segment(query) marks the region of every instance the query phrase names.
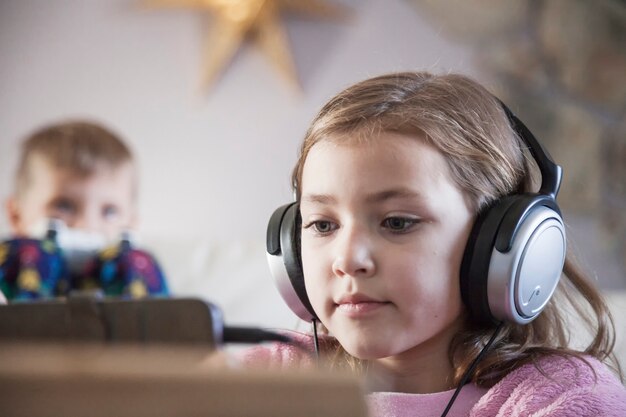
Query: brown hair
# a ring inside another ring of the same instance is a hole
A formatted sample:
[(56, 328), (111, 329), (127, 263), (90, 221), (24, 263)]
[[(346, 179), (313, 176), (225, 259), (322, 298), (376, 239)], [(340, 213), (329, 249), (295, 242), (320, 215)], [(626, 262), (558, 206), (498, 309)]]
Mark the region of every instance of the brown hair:
[(125, 143), (115, 134), (97, 123), (86, 121), (68, 121), (46, 126), (36, 131), (26, 138), (22, 144), (20, 159), (15, 180), (16, 193), (18, 197), (26, 191), (30, 185), (31, 177), (31, 162), (35, 156), (41, 157), (55, 169), (67, 169), (83, 178), (89, 176), (103, 168), (115, 169), (126, 163), (133, 163), (133, 156), (131, 151)]
[[(532, 157), (511, 126), (500, 102), (482, 86), (465, 76), (453, 74), (440, 75), (419, 72), (388, 74), (366, 80), (349, 87), (330, 100), (317, 115), (306, 134), (292, 178), (296, 196), (300, 198), (303, 166), (309, 152), (316, 143), (326, 140), (335, 142), (371, 140), (378, 131), (396, 132), (423, 138), (445, 156), (454, 182), (463, 192), (476, 213), (504, 195), (536, 191), (539, 173)], [(599, 291), (593, 287), (568, 253), (561, 279), (554, 296), (540, 316), (528, 325), (505, 324), (493, 346), (471, 375), (471, 379), (481, 386), (490, 387), (512, 370), (526, 363), (535, 363), (540, 356), (554, 354), (584, 358), (584, 354), (612, 363), (621, 378), (621, 370), (612, 352), (614, 343), (614, 327), (611, 315)], [(465, 328), (451, 342), (449, 357), (454, 370), (454, 383), (458, 384), (462, 376), (493, 333), (494, 327), (479, 326), (468, 317)], [(593, 339), (582, 352), (568, 347), (570, 337), (565, 320), (567, 310), (578, 314), (589, 327)], [(326, 349), (335, 362), (351, 357), (336, 343), (331, 343)], [(363, 367), (363, 363), (352, 358), (351, 367)]]

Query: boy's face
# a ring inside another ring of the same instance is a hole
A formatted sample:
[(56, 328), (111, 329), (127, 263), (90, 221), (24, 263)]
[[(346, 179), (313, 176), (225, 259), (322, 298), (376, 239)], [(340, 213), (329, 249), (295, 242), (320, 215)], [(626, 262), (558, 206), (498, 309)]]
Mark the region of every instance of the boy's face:
[(128, 163), (113, 169), (102, 167), (89, 176), (82, 177), (67, 169), (58, 169), (53, 167), (42, 157), (35, 155), (30, 162), (30, 181), (27, 187), (20, 195), (8, 201), (9, 218), (13, 233), (18, 236), (28, 236), (47, 219), (52, 218), (60, 219), (69, 227), (100, 234), (109, 239), (117, 239), (123, 231), (135, 227), (136, 217), (134, 198), (134, 174), (132, 166)]

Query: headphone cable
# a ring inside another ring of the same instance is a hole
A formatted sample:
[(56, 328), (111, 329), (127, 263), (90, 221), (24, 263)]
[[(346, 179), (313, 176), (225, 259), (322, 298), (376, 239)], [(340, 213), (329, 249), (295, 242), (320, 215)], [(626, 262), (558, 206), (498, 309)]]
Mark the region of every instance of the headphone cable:
[(313, 317), (312, 321), (314, 344), (315, 354), (318, 364), (320, 359), (319, 344), (317, 328), (317, 319)]
[(487, 343), (482, 349), (466, 371), (441, 416), (441, 417), (445, 417), (448, 413), (460, 392), (463, 387), (468, 381), (469, 377), (473, 372), (478, 364), (482, 359), (491, 347), (503, 326), (504, 322), (500, 322), (494, 331), (490, 339)]

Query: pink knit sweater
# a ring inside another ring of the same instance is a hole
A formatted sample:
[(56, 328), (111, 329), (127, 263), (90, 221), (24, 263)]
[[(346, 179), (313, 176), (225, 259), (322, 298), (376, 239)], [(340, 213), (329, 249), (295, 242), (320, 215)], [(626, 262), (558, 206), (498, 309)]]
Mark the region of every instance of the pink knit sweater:
[[(449, 413), (448, 417), (571, 417), (626, 417), (626, 388), (606, 366), (593, 358), (586, 358), (591, 366), (578, 359), (567, 359), (557, 356), (543, 358), (540, 363), (543, 373), (530, 363), (513, 371), (490, 389), (483, 389), (471, 384), (464, 387)], [(377, 417), (440, 416), (452, 395), (452, 391), (430, 394), (412, 394), (392, 392), (376, 392), (366, 395), (371, 415)], [(295, 343), (301, 347), (285, 344), (276, 344), (255, 347), (242, 352), (241, 359), (245, 365), (276, 368), (305, 367), (314, 366), (310, 353), (311, 336), (295, 334)]]

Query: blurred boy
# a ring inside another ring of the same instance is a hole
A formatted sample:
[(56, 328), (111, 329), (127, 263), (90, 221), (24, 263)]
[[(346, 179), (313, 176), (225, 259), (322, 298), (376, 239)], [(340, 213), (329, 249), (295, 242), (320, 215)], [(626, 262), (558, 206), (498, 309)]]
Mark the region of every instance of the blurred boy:
[(136, 176), (133, 157), (128, 147), (113, 133), (101, 126), (89, 122), (75, 121), (48, 126), (34, 133), (24, 142), (16, 176), (14, 193), (6, 203), (11, 229), (14, 235), (24, 237), (41, 232), (42, 226), (50, 217), (61, 220), (69, 227), (100, 234), (108, 240), (118, 238), (122, 232), (136, 225)]
[[(136, 195), (137, 191), (137, 176), (132, 152), (114, 133), (95, 123), (83, 121), (70, 121), (45, 127), (29, 136), (23, 144), (15, 181), (14, 193), (7, 202), (9, 222), (14, 237), (20, 238), (43, 239), (52, 218), (61, 226), (57, 238), (69, 270), (65, 289), (57, 288), (64, 278), (50, 275), (58, 272), (59, 268), (51, 268), (47, 262), (43, 272), (35, 267), (13, 273), (13, 280), (0, 276), (0, 283), (7, 297), (38, 298), (54, 295), (62, 295), (70, 289), (102, 288), (106, 294), (139, 297), (149, 294), (167, 295), (167, 289), (159, 268), (146, 254), (119, 243), (124, 233), (135, 228), (137, 221)], [(32, 248), (13, 249), (23, 266), (24, 250), (35, 253), (32, 242), (24, 239)], [(42, 244), (41, 258), (47, 257), (46, 251), (52, 251)], [(131, 264), (135, 259), (142, 269), (139, 273)], [(118, 244), (103, 251), (106, 244)], [(56, 282), (46, 282), (47, 278)]]

